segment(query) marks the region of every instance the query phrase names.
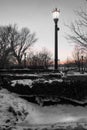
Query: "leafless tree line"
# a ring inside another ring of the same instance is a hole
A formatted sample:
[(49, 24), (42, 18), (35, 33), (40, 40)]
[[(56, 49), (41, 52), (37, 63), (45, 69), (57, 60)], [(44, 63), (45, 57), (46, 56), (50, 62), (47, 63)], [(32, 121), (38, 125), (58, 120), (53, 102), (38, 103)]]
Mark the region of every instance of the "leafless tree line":
[(17, 65), (22, 66), (25, 64), (31, 66), (29, 65), (34, 66), (44, 66), (46, 69), (48, 65), (51, 58), (49, 53), (47, 52), (49, 51), (43, 50), (44, 51), (37, 53), (39, 54), (29, 53), (30, 52), (30, 48), (37, 40), (35, 33), (31, 33), (29, 29), (27, 28), (23, 28), (19, 30), (18, 29), (17, 25), (8, 25), (6, 26), (0, 26), (0, 67), (3, 68), (4, 68), (10, 65), (15, 65), (13, 64)]
[(44, 47), (41, 51), (36, 53), (32, 52), (28, 55), (27, 59), (28, 65), (34, 68), (35, 67), (37, 67), (38, 69), (38, 67), (46, 69), (48, 69), (48, 68), (52, 63), (51, 64), (52, 61), (51, 56), (53, 56), (49, 53), (51, 52), (48, 52)]
[[(75, 13), (77, 17), (74, 21), (75, 22), (73, 22), (69, 25), (66, 26), (70, 29), (70, 32), (72, 33), (67, 34), (67, 39), (71, 42), (69, 43), (74, 43), (75, 47), (74, 51), (73, 52), (73, 59), (75, 63), (79, 69), (80, 72), (81, 65), (82, 59), (86, 68), (87, 66), (87, 10), (86, 8), (82, 9), (84, 8), (80, 8), (77, 12), (76, 10)], [(87, 6), (87, 1), (85, 1), (85, 6)]]
[(68, 34), (67, 39), (68, 37), (68, 41), (69, 40), (75, 44), (77, 44), (82, 48), (85, 50), (87, 50), (87, 10), (80, 8), (80, 10), (79, 11), (75, 11), (77, 18), (74, 22), (72, 22), (70, 26), (68, 26), (71, 32), (72, 33)]

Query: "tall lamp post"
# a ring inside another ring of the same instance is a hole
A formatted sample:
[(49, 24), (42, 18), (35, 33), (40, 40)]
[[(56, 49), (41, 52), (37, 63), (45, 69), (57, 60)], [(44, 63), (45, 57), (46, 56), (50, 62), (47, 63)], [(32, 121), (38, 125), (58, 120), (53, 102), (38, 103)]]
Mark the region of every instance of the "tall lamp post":
[(26, 53), (24, 53), (24, 66), (26, 69)]
[(84, 58), (83, 60), (83, 55), (81, 56), (82, 64), (82, 75), (84, 73), (83, 62)]
[(58, 33), (59, 29), (57, 25), (59, 18), (60, 10), (56, 10), (58, 9), (56, 7), (54, 11), (53, 9), (52, 15), (53, 13), (53, 18), (55, 25), (55, 62), (54, 60), (55, 64), (54, 69), (57, 70), (59, 70), (58, 65), (58, 36), (57, 31)]

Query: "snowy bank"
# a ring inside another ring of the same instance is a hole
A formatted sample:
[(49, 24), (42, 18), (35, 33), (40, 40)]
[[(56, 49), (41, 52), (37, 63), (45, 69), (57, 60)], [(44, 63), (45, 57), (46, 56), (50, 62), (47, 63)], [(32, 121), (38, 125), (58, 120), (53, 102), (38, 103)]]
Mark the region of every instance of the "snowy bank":
[(14, 94), (12, 94), (6, 90), (4, 89), (2, 90), (0, 90), (0, 128), (11, 127), (18, 127), (18, 128), (22, 126), (22, 128), (25, 127), (36, 126), (36, 127), (40, 126), (39, 127), (43, 125), (48, 127), (48, 125), (51, 126), (54, 124), (57, 128), (59, 123), (60, 124), (63, 126), (67, 124), (69, 124), (67, 125), (73, 124), (77, 122), (78, 123), (82, 123), (87, 124), (87, 107), (83, 107), (77, 106), (77, 107), (70, 105), (59, 105), (47, 107), (42, 107), (32, 103), (30, 103), (18, 97), (18, 95)]

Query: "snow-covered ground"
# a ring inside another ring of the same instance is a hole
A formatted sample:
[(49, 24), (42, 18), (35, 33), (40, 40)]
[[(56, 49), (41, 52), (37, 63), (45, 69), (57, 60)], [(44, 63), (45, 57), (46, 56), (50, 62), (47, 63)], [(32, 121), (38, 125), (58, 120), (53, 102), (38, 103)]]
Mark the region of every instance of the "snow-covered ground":
[(48, 77), (51, 75), (52, 76), (60, 76), (62, 79), (62, 77), (73, 76), (87, 76), (87, 72), (82, 73), (80, 72), (69, 71), (66, 73), (65, 73), (61, 71), (60, 73), (51, 73), (53, 72), (49, 73), (50, 72), (46, 73), (41, 73), (37, 74), (39, 73), (29, 74), (24, 74), (26, 73), (22, 74), (20, 74), (12, 73), (14, 74), (10, 73), (5, 73), (7, 74), (3, 73), (2, 72), (3, 77), (4, 75), (9, 76), (20, 77), (24, 78), (22, 77), (26, 77), (33, 78), (31, 77), (35, 78), (33, 77), (37, 78), (41, 78), (49, 76)]
[[(51, 79), (49, 78), (47, 79), (42, 77), (45, 76), (49, 76), (49, 73), (44, 74), (46, 73), (42, 74), (43, 73), (39, 74), (15, 74), (15, 75), (16, 76), (23, 76), (23, 77), (27, 76), (31, 77), (34, 76), (38, 77), (36, 79), (32, 79), (30, 78), (24, 79), (12, 80), (11, 82), (12, 86), (16, 86), (14, 85), (19, 84), (28, 85), (31, 89), (32, 87), (32, 83), (37, 82), (50, 83), (54, 82), (55, 81), (62, 82), (64, 77), (65, 79), (68, 75), (68, 77), (71, 76), (87, 76), (87, 73), (82, 74), (78, 72), (69, 71), (67, 74), (63, 73), (64, 72), (58, 73), (51, 73), (51, 75), (57, 75), (55, 76), (60, 75), (61, 75), (61, 78), (59, 79), (57, 78), (53, 79), (55, 78)], [(14, 75), (14, 73), (13, 75), (12, 73), (10, 76)]]
[(53, 76), (59, 76), (57, 75), (62, 76), (60, 75), (64, 73), (62, 71), (60, 72), (54, 72), (56, 73), (52, 72), (43, 72), (37, 73), (39, 72), (31, 73), (9, 73), (11, 72), (7, 73), (2, 73), (2, 75), (16, 76), (29, 76), (33, 77), (31, 76), (39, 77), (52, 75)]
[(3, 126), (3, 128), (10, 127), (16, 127), (14, 128), (20, 130), (19, 128), (23, 129), (25, 127), (30, 128), (40, 128), (37, 130), (39, 130), (43, 127), (48, 128), (50, 126), (59, 127), (61, 125), (63, 127), (67, 125), (73, 124), (73, 127), (75, 123), (80, 123), (87, 124), (87, 105), (86, 107), (82, 107), (78, 106), (77, 107), (70, 105), (60, 105), (52, 106), (46, 107), (48, 106), (42, 107), (41, 106), (31, 103), (30, 103), (18, 97), (18, 95), (14, 94), (11, 93), (4, 89), (3, 89), (1, 90), (0, 91), (0, 130)]
[(21, 80), (13, 80), (12, 79), (11, 84), (13, 87), (17, 84), (28, 85), (31, 89), (33, 81), (34, 80), (28, 79), (21, 79), (23, 80), (19, 79)]
[(63, 80), (61, 79), (48, 79), (50, 80), (42, 79), (39, 78), (35, 80), (27, 79), (21, 79), (23, 80), (20, 79), (16, 80), (12, 80), (11, 82), (11, 86), (13, 86), (13, 87), (17, 84), (21, 84), (25, 86), (26, 85), (27, 85), (31, 88), (32, 88), (32, 84), (35, 82), (40, 83), (40, 82), (45, 83), (51, 83), (55, 81), (59, 82), (63, 82)]
[(67, 76), (87, 76), (87, 73), (85, 72), (83, 73), (70, 71), (68, 73), (67, 71)]

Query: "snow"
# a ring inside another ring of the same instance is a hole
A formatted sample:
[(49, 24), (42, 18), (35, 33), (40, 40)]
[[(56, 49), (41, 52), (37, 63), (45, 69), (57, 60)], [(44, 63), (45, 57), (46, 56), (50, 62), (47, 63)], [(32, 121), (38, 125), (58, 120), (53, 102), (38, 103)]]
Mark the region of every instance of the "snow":
[[(34, 116), (34, 120), (33, 120), (32, 124), (49, 124), (61, 122), (73, 122), (78, 121), (85, 118), (87, 122), (87, 110), (86, 110), (87, 108), (77, 107), (75, 107), (71, 105), (67, 106), (68, 105), (56, 105), (58, 106), (45, 107), (41, 107), (39, 106), (35, 107), (34, 111), (32, 116)], [(28, 115), (27, 117), (28, 121), (30, 118)]]
[(29, 74), (23, 73), (25, 74), (16, 74), (18, 73), (14, 74), (16, 73), (11, 74), (13, 73), (8, 73), (6, 74), (2, 73), (2, 75), (14, 76), (18, 76), (25, 77), (23, 76), (35, 77), (39, 78), (40, 77), (52, 75), (53, 76), (59, 76), (57, 75), (61, 76), (63, 74), (61, 73), (51, 73), (47, 72), (49, 73), (38, 73), (40, 74), (36, 73), (32, 74), (31, 73)]
[(11, 82), (12, 84), (10, 85), (15, 86), (17, 84), (21, 84), (25, 86), (26, 85), (28, 85), (31, 89), (33, 81), (29, 79), (23, 79), (21, 80), (12, 80)]
[(48, 75), (57, 76), (65, 77), (68, 76), (87, 76), (87, 72), (84, 72), (83, 74), (80, 72), (69, 71), (66, 73), (65, 73), (61, 71), (59, 72), (61, 73), (48, 73), (50, 72), (46, 73), (41, 73), (37, 74), (39, 73), (29, 74), (24, 74), (26, 73), (22, 74), (14, 74), (10, 73), (6, 74), (2, 73), (2, 75), (14, 76), (18, 77), (16, 76), (20, 77), (18, 76), (22, 77), (26, 77), (25, 76), (31, 77), (42, 78), (44, 76), (50, 76)]
[(87, 73), (85, 71), (83, 74), (79, 72), (69, 72), (68, 71), (67, 76), (87, 76)]
[[(17, 94), (11, 93), (4, 89), (3, 89), (1, 90), (0, 91), (0, 128), (3, 127), (9, 126), (14, 127), (15, 125), (17, 130), (18, 129), (19, 130), (19, 126), (21, 130), (23, 130), (23, 127), (32, 128), (38, 128), (47, 127), (54, 125), (56, 129), (57, 128), (60, 126), (64, 127), (65, 126), (70, 126), (74, 127), (78, 124), (75, 123), (86, 124), (87, 126), (87, 106), (83, 107), (79, 106), (67, 105), (62, 105), (46, 106), (43, 107), (36, 104), (31, 103), (23, 99), (19, 98)], [(61, 77), (61, 79), (53, 78), (52, 79), (48, 78), (48, 79), (42, 77), (45, 76), (49, 76), (49, 72), (48, 74), (39, 74), (41, 75), (35, 74), (22, 74), (21, 76), (35, 76), (38, 78), (36, 79), (24, 79), (12, 80), (11, 82), (13, 87), (14, 86), (17, 84), (23, 84), (24, 86), (27, 85), (31, 88), (33, 83), (41, 82), (42, 83), (51, 83), (55, 81), (60, 82), (64, 81), (63, 80)], [(78, 72), (68, 72), (67, 74), (61, 73), (62, 77), (71, 76), (87, 76), (87, 73), (82, 74)], [(86, 98), (84, 102), (79, 102), (77, 103), (84, 104), (86, 101), (87, 103), (87, 100)], [(20, 76), (19, 74), (14, 75), (16, 76)], [(58, 75), (58, 74), (59, 73), (55, 74)], [(10, 111), (8, 110), (11, 109)], [(75, 102), (77, 102), (76, 100)], [(51, 129), (50, 127), (49, 129)]]
[(59, 82), (63, 82), (63, 80), (61, 79), (51, 79), (53, 80), (49, 79), (51, 80), (45, 80), (44, 83), (51, 83), (55, 81)]
[[(83, 123), (81, 122), (87, 123), (87, 105), (86, 107), (82, 107), (78, 106), (77, 107), (70, 105), (65, 105), (47, 106), (43, 107), (32, 103), (30, 103), (18, 97), (18, 95), (14, 94), (11, 93), (4, 89), (2, 90), (0, 90), (0, 127), (5, 127), (6, 125), (11, 126), (18, 126), (16, 127), (23, 126), (21, 127), (25, 126), (29, 127), (30, 125), (34, 126), (41, 125), (50, 125), (55, 124), (57, 125), (61, 123), (62, 125), (67, 124), (79, 122), (77, 123)], [(12, 110), (10, 110), (9, 112), (9, 107), (13, 109)], [(6, 121), (11, 120), (8, 122)], [(14, 110), (14, 112), (12, 111), (13, 110)], [(14, 113), (15, 112), (15, 115)], [(18, 114), (19, 113), (21, 114)], [(25, 114), (26, 113), (28, 114)]]
[(12, 80), (11, 82), (11, 86), (15, 87), (16, 84), (21, 84), (25, 86), (26, 85), (27, 85), (31, 88), (32, 88), (32, 84), (36, 82), (41, 83), (41, 82), (44, 83), (51, 83), (55, 81), (59, 82), (63, 82), (63, 80), (61, 79), (49, 79), (47, 80), (43, 78), (39, 78), (35, 80), (27, 79), (21, 79), (23, 80), (20, 79), (16, 80)]

